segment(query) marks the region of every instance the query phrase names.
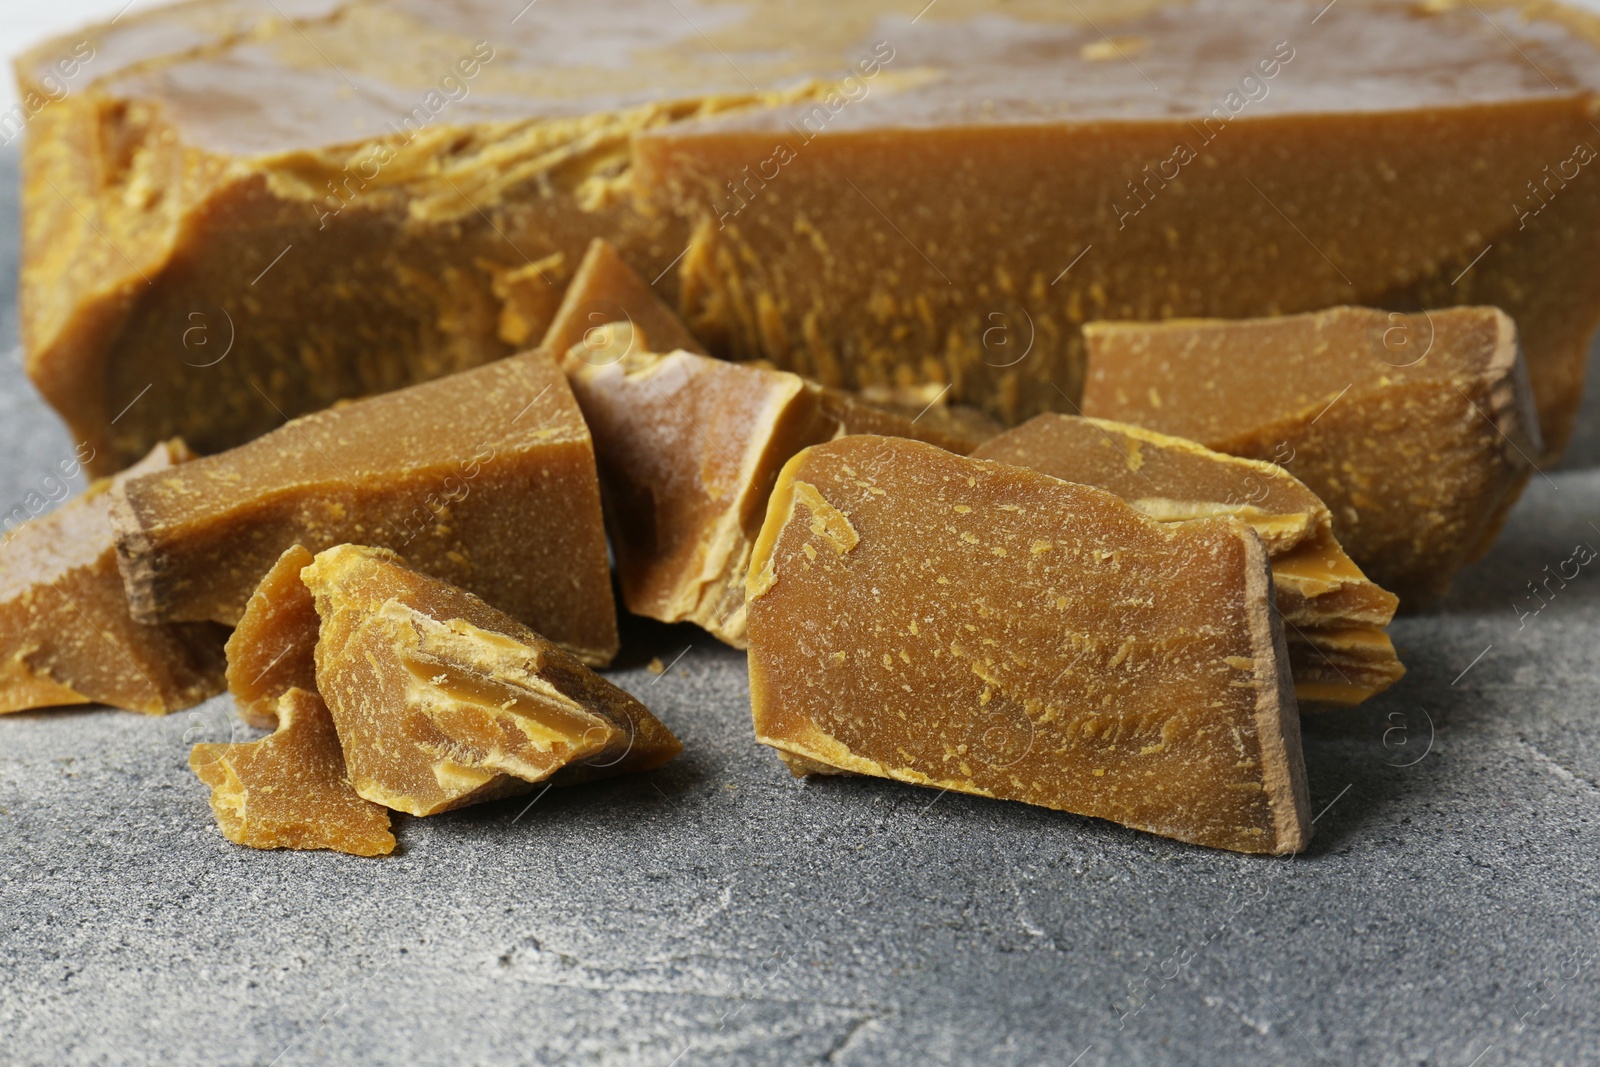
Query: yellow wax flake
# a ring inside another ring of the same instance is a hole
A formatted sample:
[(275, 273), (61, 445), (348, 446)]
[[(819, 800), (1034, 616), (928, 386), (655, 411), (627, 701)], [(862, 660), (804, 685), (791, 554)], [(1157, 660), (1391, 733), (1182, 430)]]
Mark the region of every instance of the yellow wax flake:
[(825, 539), (841, 556), (853, 549), (861, 539), (846, 516), (825, 499), (815, 487), (809, 483), (797, 481), (792, 484), (796, 501), (806, 506), (813, 516), (810, 525), (811, 532)]

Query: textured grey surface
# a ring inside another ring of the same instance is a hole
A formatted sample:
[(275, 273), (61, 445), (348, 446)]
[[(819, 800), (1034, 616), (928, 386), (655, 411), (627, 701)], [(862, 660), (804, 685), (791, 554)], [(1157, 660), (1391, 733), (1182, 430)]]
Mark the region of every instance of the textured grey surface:
[[(159, 720), (105, 710), (31, 714), (0, 721), (0, 1064), (845, 1064), (1593, 1064), (1600, 1060), (1600, 856), (1600, 577), (1591, 564), (1539, 614), (1518, 621), (1525, 586), (1585, 541), (1600, 548), (1600, 441), (1593, 395), (1566, 468), (1535, 479), (1499, 545), (1440, 612), (1396, 624), (1409, 677), (1370, 707), (1308, 724), (1306, 755), (1319, 822), (1310, 853), (1277, 861), (1206, 851), (1069, 815), (864, 779), (798, 784), (750, 738), (743, 658), (690, 629), (635, 628), (615, 680), (641, 696), (686, 743), (684, 756), (660, 772), (396, 825), (403, 850), (386, 860), (239, 849), (222, 840), (185, 758), (190, 743), (242, 734), (224, 700)], [(7, 508), (35, 489), (72, 444), (23, 379), (13, 350), (0, 367), (0, 498)], [(0, 156), (1, 212), (12, 213), (14, 158)], [(0, 246), (0, 290), (11, 293), (16, 249)], [(683, 655), (659, 678), (636, 665)], [(13, 345), (13, 311), (0, 324)]]

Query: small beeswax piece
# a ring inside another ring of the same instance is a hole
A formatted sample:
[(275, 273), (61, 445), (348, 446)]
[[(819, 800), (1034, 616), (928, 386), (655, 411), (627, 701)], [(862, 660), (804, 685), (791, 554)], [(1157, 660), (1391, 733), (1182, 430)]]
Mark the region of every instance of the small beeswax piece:
[(112, 502), (120, 567), (135, 617), (145, 620), (210, 620), (235, 625), (260, 579), (288, 548), (298, 543), (313, 552), (351, 541), (403, 550), (416, 567), (484, 597), (590, 663), (608, 663), (618, 644), (592, 442), (567, 382), (552, 359), (536, 351), (453, 376), (306, 416), (237, 449), (125, 483)]
[(194, 745), (189, 756), (190, 767), (212, 790), (210, 803), (223, 834), (234, 843), (262, 849), (328, 849), (363, 856), (385, 855), (395, 848), (387, 810), (358, 796), (346, 778), (340, 742), (327, 708), (317, 694), (296, 688), (286, 691), (276, 704), (277, 731), (261, 740), (246, 743)]
[(471, 594), (407, 567), (394, 552), (345, 544), (319, 553), (301, 575), (314, 597), (321, 622), (315, 656), (317, 685), (336, 722), (351, 782), (363, 798), (420, 816), (520, 792), (545, 779), (564, 784), (659, 766), (682, 747), (639, 701), (589, 670), (572, 655)]
[(158, 445), (140, 462), (114, 478), (94, 482), (83, 495), (10, 531), (0, 546), (0, 713), (46, 707), (95, 703), (158, 715), (193, 706), (223, 688), (223, 628), (207, 623), (146, 624), (131, 618), (118, 571), (109, 508), (113, 487), (139, 475), (166, 470), (192, 457), (180, 440)]
[(594, 436), (624, 603), (631, 612), (668, 622), (692, 621), (736, 648), (744, 646), (744, 582), (752, 544), (761, 526), (769, 493), (782, 464), (803, 446), (833, 437), (834, 427), (821, 413), (818, 392), (794, 374), (730, 363), (679, 351), (664, 355), (637, 351), (624, 328), (612, 331), (617, 358), (594, 359), (595, 347), (580, 345), (569, 350), (564, 366)]
[(1311, 832), (1294, 694), (1274, 611), (1266, 553), (1257, 534), (1231, 516), (1160, 524), (1110, 493), (1018, 467), (964, 458), (915, 441), (856, 435), (807, 449), (786, 463), (773, 494), (749, 575), (750, 686), (756, 736), (811, 770), (814, 764), (1091, 815), (1197, 844), (1260, 853), (1298, 852)]
[(1276, 603), (1286, 623), (1289, 658), (1301, 711), (1355, 704), (1387, 688), (1405, 674), (1385, 629), (1399, 604), (1396, 597), (1368, 580), (1333, 537), (1328, 509), (1316, 495), (1280, 466), (1214, 452), (1193, 442), (1122, 423), (1046, 413), (980, 446), (972, 456), (1032, 468), (1052, 476), (1113, 492), (1152, 518), (1168, 522), (1231, 514), (1253, 528), (1265, 545), (1273, 573)]
[(581, 344), (597, 349), (605, 346), (600, 326), (623, 321), (631, 327), (635, 344), (652, 351), (669, 352), (681, 349), (701, 355), (708, 354), (675, 313), (634, 270), (625, 263), (610, 242), (598, 236), (591, 241), (544, 336), (541, 347), (549, 352), (564, 353)]
[(319, 630), (319, 621), (312, 596), (300, 578), (300, 571), (314, 561), (312, 555), (298, 543), (286, 550), (257, 586), (226, 646), (228, 688), (236, 700), (241, 718), (255, 726), (269, 728), (275, 724), (278, 699), (292, 687), (316, 692), (314, 652)]
[(1469, 307), (1409, 313), (1342, 307), (1308, 314), (1248, 320), (1178, 320), (1156, 323), (1090, 323), (1084, 330), (1091, 358), (1083, 414), (1132, 423), (1187, 438), (1222, 452), (1277, 462), (1292, 472), (1328, 505), (1338, 541), (1365, 572), (1413, 610), (1439, 599), (1460, 567), (1480, 556), (1491, 545), (1543, 446), (1514, 323), (1496, 308)]

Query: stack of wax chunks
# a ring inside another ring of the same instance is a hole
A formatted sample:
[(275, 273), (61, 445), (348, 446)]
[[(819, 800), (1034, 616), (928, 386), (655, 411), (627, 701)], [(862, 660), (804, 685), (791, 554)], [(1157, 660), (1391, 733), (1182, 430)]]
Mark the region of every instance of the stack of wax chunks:
[[(1600, 317), (1600, 184), (1527, 176), (1592, 139), (1600, 19), (1552, 3), (1524, 11), (1545, 78), (1532, 77), (1517, 41), (1453, 5), (1153, 0), (1103, 15), (1161, 84), (1222, 87), (1159, 102), (1075, 4), (1027, 15), (935, 7), (908, 24), (887, 0), (835, 12), (731, 0), (716, 41), (688, 39), (671, 8), (625, 0), (597, 25), (536, 5), (493, 44), (445, 32), (479, 5), (332, 4), (338, 18), (302, 18), (260, 5), (203, 0), (141, 11), (94, 30), (75, 91), (34, 116), (26, 146), (21, 307), (28, 374), (71, 426), (92, 481), (82, 496), (7, 529), (0, 555), (0, 713), (95, 704), (165, 715), (227, 692), (258, 740), (195, 746), (189, 759), (227, 839), (251, 847), (391, 854), (393, 812), (416, 816), (662, 766), (682, 749), (671, 728), (603, 672), (620, 652), (619, 613), (694, 625), (748, 656), (753, 735), (795, 776), (866, 775), (1072, 812), (1202, 846), (1270, 855), (1304, 851), (1312, 834), (1300, 722), (1377, 698), (1406, 674), (1388, 630), (1397, 613), (1431, 610), (1496, 538), (1527, 481), (1570, 438), (1588, 342)], [(472, 102), (386, 114), (451, 41)], [(370, 92), (347, 96), (326, 64), (299, 62), (274, 39), (339, 54)], [(25, 96), (61, 63), (58, 40), (18, 61)], [(246, 66), (278, 90), (250, 101), (216, 90)], [(1251, 44), (1314, 20), (1319, 47)], [(738, 56), (746, 81), (705, 49)]]

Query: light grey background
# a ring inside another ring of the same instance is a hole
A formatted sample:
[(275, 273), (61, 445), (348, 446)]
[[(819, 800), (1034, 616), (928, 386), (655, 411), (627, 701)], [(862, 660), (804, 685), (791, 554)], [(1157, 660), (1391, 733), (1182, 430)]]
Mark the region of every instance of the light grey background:
[[(1406, 1064), (1411, 1065), (1594, 1064), (1600, 1056), (1600, 864), (1596, 848), (1600, 793), (1600, 566), (1592, 565), (1522, 626), (1512, 605), (1581, 541), (1600, 548), (1600, 436), (1592, 387), (1579, 438), (1562, 470), (1535, 477), (1498, 546), (1439, 612), (1394, 626), (1409, 677), (1367, 708), (1308, 722), (1305, 742), (1318, 834), (1306, 856), (1278, 861), (1207, 851), (1070, 815), (865, 779), (797, 783), (751, 739), (743, 658), (690, 628), (635, 626), (613, 679), (640, 696), (687, 744), (683, 756), (660, 772), (397, 824), (402, 850), (386, 860), (240, 849), (223, 840), (185, 760), (190, 742), (242, 735), (224, 698), (160, 720), (108, 710), (23, 714), (0, 720), (0, 1062), (7, 1065), (592, 1064)], [(21, 375), (11, 304), (0, 307), (0, 500), (8, 510), (71, 452), (71, 440)], [(15, 158), (0, 154), (0, 213), (14, 218)], [(14, 292), (14, 228), (0, 249), (0, 292)], [(659, 678), (641, 664), (680, 657)]]

